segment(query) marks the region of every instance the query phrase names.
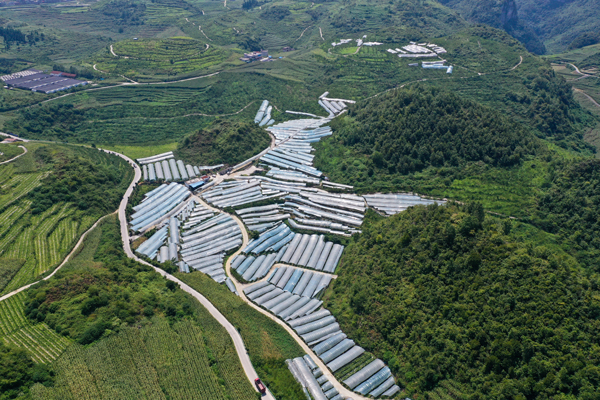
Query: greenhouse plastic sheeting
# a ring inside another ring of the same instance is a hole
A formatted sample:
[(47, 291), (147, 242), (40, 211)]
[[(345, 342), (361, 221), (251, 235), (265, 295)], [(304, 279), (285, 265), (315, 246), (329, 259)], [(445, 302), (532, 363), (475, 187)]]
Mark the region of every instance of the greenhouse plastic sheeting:
[(348, 337), (342, 332), (333, 336), (319, 344), (314, 347), (313, 350), (318, 356), (331, 349)]
[(379, 386), (370, 392), (369, 391), (369, 396), (378, 397), (387, 390), (395, 384), (395, 381), (393, 376), (391, 376)]
[(314, 400), (327, 400), (327, 398), (324, 394), (320, 386), (311, 372), (309, 368), (306, 363), (302, 357), (299, 357), (294, 359), (297, 369), (307, 386), (308, 391)]
[(304, 273), (297, 284), (292, 292), (294, 294), (302, 295), (302, 294), (308, 283), (311, 279), (313, 274), (309, 272), (304, 272)]
[(383, 396), (387, 396), (390, 397), (394, 395), (395, 394), (400, 391), (400, 387), (396, 385), (393, 386), (385, 392), (384, 391)]
[(314, 249), (308, 261), (305, 265), (309, 268), (314, 269), (321, 254), (325, 245), (325, 243), (323, 239), (322, 240), (323, 236), (321, 236)]
[(281, 267), (283, 268), (279, 268), (274, 275), (270, 280), (270, 282), (274, 285), (276, 285), (286, 271), (288, 269), (285, 267)]
[(292, 295), (292, 294), (288, 292), (284, 292), (278, 296), (271, 299), (260, 305), (263, 307), (269, 310), (276, 305), (289, 299)]
[(167, 160), (162, 160), (161, 163), (163, 171), (165, 178), (166, 181), (171, 181), (173, 180), (173, 176), (170, 170), (169, 164)]
[(249, 294), (245, 295), (251, 300), (257, 299), (265, 294), (270, 292), (274, 290), (275, 286), (269, 284), (269, 285), (263, 287)]
[(352, 348), (355, 344), (353, 340), (349, 339), (345, 339), (339, 343), (331, 349), (327, 351), (319, 356), (324, 363), (327, 363), (333, 360)]
[(289, 322), (289, 325), (294, 328), (295, 327), (303, 325), (323, 318), (328, 316), (332, 314), (327, 310), (325, 309), (324, 309), (313, 314), (312, 314), (305, 317), (299, 318)]
[(307, 265), (310, 258), (317, 245), (319, 239), (318, 235), (315, 234), (310, 236), (310, 239), (303, 253), (298, 262), (298, 265), (306, 266)]
[(321, 281), (323, 277), (323, 275), (319, 274), (311, 274), (311, 278), (307, 284), (302, 294), (300, 295), (307, 297), (312, 297), (314, 294), (317, 287)]
[(256, 257), (250, 256), (246, 258), (236, 270), (239, 275), (243, 274), (250, 265), (254, 262), (255, 258)]
[(279, 287), (283, 289), (286, 285), (294, 272), (297, 271), (293, 268), (287, 268), (284, 273), (283, 275), (277, 283), (276, 286)]
[(292, 264), (296, 265), (300, 259), (304, 252), (307, 246), (310, 239), (310, 235), (302, 235), (302, 238), (289, 262)]
[(307, 365), (310, 369), (311, 370), (318, 368), (318, 367), (312, 358), (307, 354), (303, 356), (303, 357)]
[(284, 290), (287, 291), (292, 292), (304, 272), (304, 271), (300, 269), (296, 269), (284, 287)]
[(324, 267), (330, 252), (333, 246), (333, 242), (326, 242), (324, 247), (315, 266), (316, 271), (317, 270), (323, 270)]
[(378, 372), (365, 381), (355, 388), (355, 392), (365, 395), (380, 385), (385, 381), (392, 375), (390, 369), (386, 366)]
[(249, 281), (252, 276), (253, 276), (260, 266), (265, 259), (266, 257), (265, 255), (261, 255), (254, 260), (251, 265), (247, 268), (245, 272), (241, 273), (242, 277), (244, 280)]
[(318, 308), (322, 303), (322, 301), (315, 299), (310, 299), (308, 303), (284, 319), (286, 320), (290, 320), (295, 318), (299, 318), (311, 313), (312, 312)]
[(346, 365), (364, 353), (364, 349), (358, 346), (355, 346), (349, 350), (345, 353), (339, 357), (327, 364), (327, 367), (333, 372), (334, 372)]
[(277, 254), (273, 253), (268, 255), (267, 256), (263, 262), (259, 267), (255, 273), (250, 279), (252, 281), (263, 278), (269, 271), (273, 265), (276, 255)]
[(381, 359), (376, 359), (344, 381), (343, 383), (351, 389), (353, 389), (357, 386), (365, 381), (384, 367), (385, 367), (385, 363)]
[(270, 310), (272, 313), (276, 315), (287, 308), (295, 303), (300, 300), (300, 296), (294, 295), (292, 295), (292, 296), (285, 300), (273, 306)]
[(340, 258), (342, 254), (344, 247), (338, 244), (335, 244), (332, 249), (331, 253), (323, 269), (326, 272), (332, 273), (334, 272)]
[(320, 329), (333, 323), (336, 321), (335, 316), (330, 315), (321, 319), (302, 325), (294, 327), (294, 330), (300, 335), (302, 335), (315, 330)]
[(315, 330), (306, 334), (301, 336), (306, 343), (310, 343), (316, 341), (325, 336), (335, 332), (339, 330), (340, 328), (338, 323), (333, 323), (321, 329)]
[(248, 287), (243, 290), (246, 295), (250, 295), (249, 294), (259, 290), (267, 286), (269, 286), (269, 283), (265, 281), (254, 284)]
[(261, 296), (256, 298), (253, 300), (256, 304), (261, 305), (266, 302), (284, 293), (282, 289), (276, 288), (275, 287), (272, 291), (268, 292)]
[(288, 263), (291, 257), (294, 253), (299, 243), (303, 236), (304, 235), (296, 234), (290, 243), (288, 248), (286, 252), (284, 254), (281, 260), (281, 262), (286, 263)]

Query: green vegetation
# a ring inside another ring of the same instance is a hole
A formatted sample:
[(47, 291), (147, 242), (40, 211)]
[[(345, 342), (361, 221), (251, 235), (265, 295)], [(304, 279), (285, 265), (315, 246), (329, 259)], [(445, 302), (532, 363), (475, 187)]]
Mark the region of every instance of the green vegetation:
[(174, 37), (167, 39), (155, 39), (129, 40), (117, 43), (112, 48), (117, 57), (110, 53), (98, 60), (97, 68), (108, 73), (123, 75), (135, 80), (149, 80), (156, 81), (156, 78), (167, 80), (172, 76), (192, 74), (196, 75), (208, 73), (222, 67), (222, 63), (227, 60), (235, 60), (235, 58), (230, 59), (231, 52), (225, 49), (207, 45), (205, 42), (187, 37)]
[(276, 398), (303, 400), (305, 397), (299, 384), (294, 380), (285, 363), (286, 359), (302, 356), (304, 353), (300, 347), (286, 331), (275, 322), (255, 310), (238, 297), (232, 294), (226, 286), (218, 284), (205, 275), (199, 272), (194, 272), (189, 274), (176, 273), (177, 277), (204, 295), (238, 329), (243, 339), (254, 367), (263, 381)]
[(209, 165), (224, 164), (233, 165), (245, 160), (261, 152), (270, 145), (270, 138), (267, 132), (252, 121), (235, 123), (221, 120), (217, 120), (212, 125), (185, 138), (175, 153), (177, 157), (195, 165)]
[(463, 17), (472, 22), (488, 24), (497, 28), (502, 28), (527, 45), (530, 50), (542, 55), (546, 49), (550, 52), (563, 51), (568, 48), (576, 48), (599, 42), (597, 32), (600, 26), (596, 17), (600, 9), (597, 3), (580, 0), (558, 2), (551, 0), (508, 0), (504, 1), (488, 0), (484, 1), (462, 0), (440, 0), (440, 2), (460, 12)]
[(0, 254), (2, 281), (0, 285), (3, 294), (35, 280), (41, 274), (55, 267), (70, 250), (80, 235), (92, 225), (99, 217), (116, 209), (122, 194), (132, 178), (131, 168), (121, 159), (88, 148), (27, 143), (28, 153), (13, 162), (0, 166)]
[(133, 324), (155, 315), (168, 317), (173, 322), (192, 314), (192, 300), (181, 291), (175, 291), (161, 277), (148, 267), (141, 265), (126, 257), (120, 248), (121, 242), (118, 224), (114, 215), (102, 222), (102, 234), (92, 261), (102, 263), (103, 268), (87, 268), (83, 270), (71, 268), (59, 271), (58, 275), (51, 280), (40, 283), (27, 292), (26, 313), (31, 320), (44, 322), (58, 333), (84, 344), (92, 343), (104, 335), (118, 331), (129, 324)]
[(43, 385), (47, 385), (52, 383), (53, 378), (45, 365), (41, 364), (35, 365), (25, 350), (10, 346), (0, 343), (0, 358), (2, 362), (0, 365), (0, 400), (14, 399), (29, 392), (29, 387), (35, 383)]
[(26, 317), (23, 304), (26, 297), (25, 293), (22, 292), (0, 302), (0, 342), (26, 350), (33, 361), (37, 363), (49, 363), (56, 359), (71, 342), (71, 341), (57, 334), (44, 324), (31, 322)]
[[(28, 291), (12, 297), (0, 303), (0, 334), (8, 333), (3, 339), (26, 349), (37, 363), (47, 361), (38, 358), (40, 353), (58, 359), (49, 366), (54, 382), (46, 382), (40, 373), (35, 374), (37, 380), (22, 382), (23, 391), (34, 382), (42, 382), (31, 387), (31, 399), (130, 398), (170, 398), (185, 399), (196, 396), (208, 399), (230, 399), (252, 400), (258, 396), (244, 374), (230, 337), (222, 326), (201, 306), (192, 298), (149, 268), (126, 258), (120, 247), (118, 223), (115, 216), (109, 216), (87, 236), (77, 253), (52, 280), (37, 285)], [(50, 335), (62, 345), (58, 353), (54, 352), (58, 345), (36, 332), (43, 329), (44, 335)], [(43, 319), (53, 327), (52, 331), (43, 324), (31, 325), (30, 318), (36, 320)], [(67, 337), (92, 345), (84, 347), (79, 344), (72, 344), (62, 352), (70, 342)], [(14, 333), (21, 325), (27, 328)], [(47, 342), (49, 347), (42, 347)]]
[(16, 145), (18, 144), (0, 144), (0, 162), (6, 161), (11, 159), (23, 153), (25, 151)]
[(165, 318), (155, 317), (142, 326), (124, 328), (120, 333), (104, 339), (89, 347), (73, 345), (52, 365), (55, 372), (55, 384), (50, 387), (35, 385), (31, 390), (34, 399), (69, 399), (128, 398), (187, 399), (196, 397), (210, 400), (234, 398), (244, 400), (256, 399), (257, 395), (247, 380), (235, 355), (231, 341), (223, 328), (212, 324), (213, 318), (205, 312), (199, 312), (196, 321), (182, 321), (171, 326)]
[(360, 235), (347, 247), (338, 270), (339, 276), (324, 296), (325, 303), (338, 318), (343, 330), (362, 346), (387, 362), (409, 394), (418, 393), (426, 394), (426, 398), (548, 398), (566, 396), (592, 400), (599, 382), (598, 359), (599, 275), (585, 273), (576, 261), (558, 249), (544, 246), (532, 239), (523, 241), (523, 236), (511, 233), (511, 221), (486, 217), (481, 205), (474, 203), (467, 206), (450, 205), (446, 207), (416, 207), (393, 217), (367, 220)]

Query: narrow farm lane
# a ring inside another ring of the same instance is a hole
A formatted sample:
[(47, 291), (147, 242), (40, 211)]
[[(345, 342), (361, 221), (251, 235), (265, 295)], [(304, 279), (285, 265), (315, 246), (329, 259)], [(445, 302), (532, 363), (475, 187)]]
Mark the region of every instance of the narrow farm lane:
[[(228, 332), (232, 340), (244, 371), (253, 388), (255, 388), (254, 381), (258, 376), (252, 364), (241, 336), (237, 330), (213, 304), (201, 294), (177, 278), (161, 269), (150, 264), (138, 258), (131, 249), (129, 235), (129, 231), (126, 216), (126, 208), (130, 197), (135, 187), (141, 178), (142, 174), (140, 167), (128, 157), (122, 154), (111, 151), (105, 150), (108, 153), (118, 156), (130, 163), (134, 169), (135, 175), (133, 180), (124, 195), (120, 204), (118, 212), (119, 217), (123, 248), (127, 256), (136, 261), (151, 267), (157, 272), (165, 278), (178, 284), (180, 288), (191, 295), (203, 305), (210, 313)], [(274, 396), (267, 390), (267, 394), (263, 398), (270, 400), (275, 400)]]
[(20, 154), (16, 156), (11, 159), (7, 160), (3, 162), (0, 162), (0, 165), (6, 164), (11, 162), (17, 159), (22, 156), (28, 152), (26, 148), (23, 146), (19, 145), (18, 147), (19, 147), (24, 150), (23, 153)]
[[(243, 289), (247, 286), (236, 280), (231, 273), (231, 261), (235, 256), (239, 255), (249, 242), (249, 238), (248, 233), (241, 219), (234, 215), (228, 214), (238, 225), (242, 232), (243, 242), (241, 246), (233, 255), (229, 257), (225, 265), (226, 273), (235, 285), (241, 299), (254, 309), (277, 323), (285, 329), (290, 335), (315, 362), (327, 378), (344, 398), (350, 397), (355, 400), (369, 400), (369, 399), (351, 391), (346, 388), (338, 381), (321, 360), (303, 340), (299, 337), (295, 331), (284, 322), (272, 314), (253, 303), (244, 294)], [(212, 207), (197, 196), (196, 200), (200, 202), (203, 206), (217, 213), (226, 213), (219, 209)]]

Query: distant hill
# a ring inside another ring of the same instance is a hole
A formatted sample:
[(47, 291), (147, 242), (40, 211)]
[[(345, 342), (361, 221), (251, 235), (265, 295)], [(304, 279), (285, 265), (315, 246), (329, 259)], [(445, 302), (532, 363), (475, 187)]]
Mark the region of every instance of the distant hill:
[(468, 21), (487, 24), (498, 28), (502, 28), (525, 44), (529, 50), (537, 54), (562, 52), (581, 36), (600, 31), (600, 2), (592, 0), (440, 0), (440, 3), (456, 10)]

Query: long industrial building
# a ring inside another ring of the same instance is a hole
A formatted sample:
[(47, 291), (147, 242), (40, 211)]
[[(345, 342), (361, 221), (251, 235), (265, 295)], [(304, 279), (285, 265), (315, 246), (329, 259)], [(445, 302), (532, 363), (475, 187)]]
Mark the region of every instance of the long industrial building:
[(3, 76), (1, 78), (7, 86), (39, 92), (48, 94), (88, 84), (88, 82), (54, 74), (54, 75), (47, 74), (42, 71), (31, 69), (32, 70), (23, 71), (23, 73)]

